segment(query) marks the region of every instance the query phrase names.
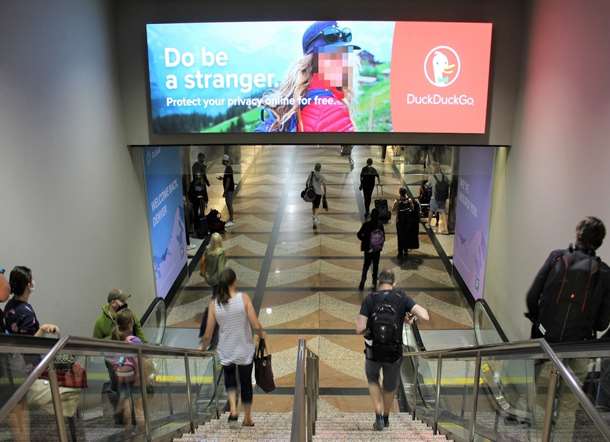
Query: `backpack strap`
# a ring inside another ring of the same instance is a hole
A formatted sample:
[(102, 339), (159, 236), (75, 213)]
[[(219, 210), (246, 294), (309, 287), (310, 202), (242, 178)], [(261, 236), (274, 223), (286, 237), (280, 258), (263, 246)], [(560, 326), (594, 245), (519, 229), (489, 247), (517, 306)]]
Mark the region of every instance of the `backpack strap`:
[(563, 265), (563, 275), (561, 284), (558, 292), (556, 298), (556, 303), (559, 304), (560, 299), (567, 281), (567, 277), (568, 271), (573, 261), (573, 257), (572, 252), (568, 252), (563, 254), (558, 257), (557, 261), (561, 261)]
[(582, 306), (580, 311), (584, 313), (586, 306), (591, 284), (592, 278), (595, 272), (596, 273), (599, 269), (599, 258), (594, 258), (596, 259), (591, 258), (593, 259), (590, 259), (590, 271), (585, 290), (585, 294)]

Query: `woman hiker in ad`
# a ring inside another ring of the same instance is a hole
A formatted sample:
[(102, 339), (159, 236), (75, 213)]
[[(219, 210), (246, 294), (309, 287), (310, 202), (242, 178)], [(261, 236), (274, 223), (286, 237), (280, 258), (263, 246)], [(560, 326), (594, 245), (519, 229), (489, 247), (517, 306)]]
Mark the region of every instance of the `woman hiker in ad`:
[(355, 94), (357, 58), (354, 51), (361, 48), (351, 43), (352, 35), (348, 28), (340, 28), (336, 21), (323, 21), (314, 23), (305, 30), (302, 40), (303, 56), (294, 66), (278, 89), (271, 94), (272, 101), (283, 103), (293, 98), (293, 104), (275, 106), (267, 108), (265, 121), (256, 129), (260, 132), (352, 132), (356, 130), (349, 107)]

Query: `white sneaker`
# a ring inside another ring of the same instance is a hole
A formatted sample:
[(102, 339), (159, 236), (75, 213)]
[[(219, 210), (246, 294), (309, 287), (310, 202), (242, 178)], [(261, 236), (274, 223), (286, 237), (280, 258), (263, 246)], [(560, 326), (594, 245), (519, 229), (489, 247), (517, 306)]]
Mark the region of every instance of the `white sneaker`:
[(320, 220), (319, 217), (314, 217), (314, 223), (316, 224), (320, 224)]
[(187, 245), (187, 250), (193, 250), (197, 248), (197, 246), (193, 244), (189, 245)]
[(225, 225), (225, 227), (230, 227), (234, 226), (234, 222), (232, 221), (227, 221)]

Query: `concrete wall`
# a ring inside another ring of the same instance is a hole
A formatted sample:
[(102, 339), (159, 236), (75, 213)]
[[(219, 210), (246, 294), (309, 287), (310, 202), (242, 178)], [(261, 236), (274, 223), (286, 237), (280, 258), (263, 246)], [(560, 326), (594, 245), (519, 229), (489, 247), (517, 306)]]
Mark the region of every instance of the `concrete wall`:
[(153, 279), (144, 200), (126, 143), (121, 120), (118, 84), (114, 56), (113, 17), (107, 3), (101, 0), (3, 0), (0, 6), (0, 54), (0, 222), (0, 262), (7, 267), (23, 264), (33, 268), (37, 289), (30, 298), (41, 321), (55, 323), (67, 334), (91, 335), (94, 320), (110, 288), (121, 287), (135, 294), (130, 303), (140, 315), (154, 295)]
[(216, 134), (173, 136), (160, 136), (149, 133), (148, 90), (145, 24), (159, 22), (181, 22), (281, 20), (309, 20), (335, 18), (346, 20), (488, 21), (494, 23), (488, 116), (488, 130), (486, 135), (412, 134), (300, 134), (298, 141), (303, 143), (396, 144), (478, 144), (511, 145), (523, 41), (526, 0), (470, 0), (458, 2), (451, 0), (415, 0), (398, 2), (393, 0), (353, 0), (349, 2), (314, 0), (303, 2), (292, 2), (273, 0), (260, 2), (233, 0), (228, 7), (225, 3), (199, 0), (131, 0), (118, 2), (118, 30), (121, 43), (119, 50), (124, 115), (128, 144), (181, 144), (214, 143), (236, 144), (295, 143), (294, 134)]
[[(526, 67), (515, 129), (515, 142), (507, 157), (499, 158), (492, 223), (486, 297), (510, 336), (514, 338), (528, 337), (530, 324), (521, 316), (525, 308), (524, 296), (535, 274), (551, 249), (565, 247), (574, 240), (574, 229), (577, 222), (586, 215), (599, 216), (610, 228), (610, 147), (608, 135), (610, 131), (610, 83), (607, 78), (610, 67), (610, 39), (607, 34), (610, 23), (610, 3), (604, 0), (590, 0), (585, 3), (566, 0), (540, 0), (534, 3)], [(610, 238), (598, 252), (606, 261), (610, 261)]]

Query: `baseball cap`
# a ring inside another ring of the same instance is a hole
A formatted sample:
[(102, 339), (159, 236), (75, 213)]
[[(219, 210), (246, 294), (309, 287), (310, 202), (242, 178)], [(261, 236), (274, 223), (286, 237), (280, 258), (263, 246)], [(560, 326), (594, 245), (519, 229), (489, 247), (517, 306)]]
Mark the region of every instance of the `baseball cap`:
[(115, 300), (119, 300), (126, 304), (127, 300), (131, 295), (128, 294), (119, 289), (112, 289), (109, 293), (107, 298), (109, 303)]
[(349, 47), (353, 49), (362, 49), (351, 42), (352, 35), (349, 29), (339, 27), (337, 21), (318, 21), (310, 25), (303, 34), (302, 43), (303, 54), (308, 54), (340, 47)]

